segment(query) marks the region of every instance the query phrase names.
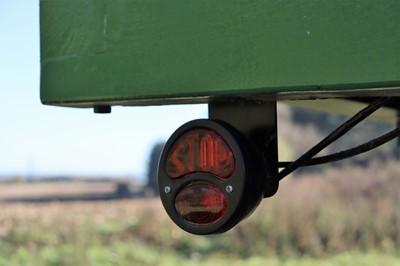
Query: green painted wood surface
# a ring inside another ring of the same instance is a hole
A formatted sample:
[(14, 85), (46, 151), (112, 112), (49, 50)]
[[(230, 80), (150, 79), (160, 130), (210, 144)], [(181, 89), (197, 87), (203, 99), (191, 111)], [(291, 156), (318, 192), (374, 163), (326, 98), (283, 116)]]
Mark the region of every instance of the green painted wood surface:
[(228, 96), (248, 94), (275, 95), (279, 93), (295, 93), (301, 91), (323, 92), (328, 91), (346, 92), (351, 89), (385, 88), (388, 93), (399, 94), (400, 82), (400, 0), (295, 0), (119, 0), (40, 0), (41, 34), (41, 99), (44, 104), (93, 106), (97, 103), (126, 104), (139, 104), (170, 103), (183, 98), (186, 102), (203, 100), (213, 96)]

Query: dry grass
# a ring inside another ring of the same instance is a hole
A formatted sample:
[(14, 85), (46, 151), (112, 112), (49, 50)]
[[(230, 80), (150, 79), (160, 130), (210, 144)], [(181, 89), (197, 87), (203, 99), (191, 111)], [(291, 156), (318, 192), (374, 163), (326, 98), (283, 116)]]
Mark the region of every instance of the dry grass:
[(67, 228), (65, 237), (73, 240), (74, 231), (78, 231), (82, 228), (87, 226), (91, 227), (95, 230), (97, 226), (101, 226), (105, 224), (114, 222), (119, 223), (130, 221), (134, 223), (139, 223), (139, 220), (150, 218), (149, 222), (145, 223), (147, 228), (151, 230), (160, 226), (160, 224), (173, 224), (168, 220), (166, 215), (162, 215), (164, 211), (158, 199), (135, 199), (133, 200), (107, 201), (85, 202), (61, 202), (39, 203), (18, 203), (0, 204), (0, 221), (1, 227), (0, 236), (6, 236), (18, 226), (31, 227), (36, 227), (44, 232), (54, 231), (58, 233), (57, 228)]
[[(396, 162), (384, 164), (372, 164), (368, 169), (328, 170), (318, 175), (292, 179), (283, 181), (277, 195), (273, 198), (266, 200), (249, 221), (249, 235), (255, 236), (260, 234), (259, 230), (263, 230), (264, 240), (268, 243), (269, 249), (279, 253), (288, 254), (307, 254), (315, 256), (323, 256), (327, 254), (334, 254), (354, 249), (365, 250), (377, 250), (393, 252), (400, 248), (400, 213), (398, 204), (400, 200), (400, 169)], [(259, 228), (252, 233), (253, 228)]]
[(62, 265), (88, 265), (88, 254), (93, 254), (94, 258), (102, 258), (105, 252), (111, 251), (127, 260), (131, 260), (135, 252), (150, 252), (156, 262), (160, 254), (176, 254), (194, 259), (225, 257), (242, 259), (257, 256), (299, 257), (303, 256), (324, 257), (346, 252), (350, 250), (382, 252), (397, 255), (400, 248), (400, 214), (398, 204), (400, 200), (400, 169), (395, 162), (384, 165), (372, 164), (369, 169), (327, 170), (321, 175), (290, 179), (283, 181), (277, 195), (264, 201), (252, 216), (230, 231), (220, 236), (193, 236), (177, 228), (166, 215), (158, 199), (141, 199), (103, 202), (35, 203), (0, 204), (0, 258), (13, 250), (22, 250), (39, 262), (31, 265), (39, 265), (50, 258)]

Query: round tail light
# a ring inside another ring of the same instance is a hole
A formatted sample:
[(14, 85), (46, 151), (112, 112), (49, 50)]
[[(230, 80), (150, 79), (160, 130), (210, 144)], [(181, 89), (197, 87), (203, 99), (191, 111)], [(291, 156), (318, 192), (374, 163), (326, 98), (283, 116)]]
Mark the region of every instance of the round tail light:
[(173, 221), (184, 230), (194, 234), (209, 234), (227, 231), (252, 212), (264, 196), (264, 183), (265, 171), (261, 157), (252, 149), (243, 135), (231, 126), (223, 122), (210, 120), (194, 120), (184, 125), (177, 130), (166, 143), (160, 159), (158, 175), (158, 183), (161, 199), (165, 209)]

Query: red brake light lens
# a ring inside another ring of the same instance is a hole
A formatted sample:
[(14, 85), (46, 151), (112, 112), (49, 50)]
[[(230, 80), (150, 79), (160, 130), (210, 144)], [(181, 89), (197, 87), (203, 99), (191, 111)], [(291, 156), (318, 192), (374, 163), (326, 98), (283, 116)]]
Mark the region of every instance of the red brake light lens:
[(190, 184), (181, 191), (178, 194), (175, 200), (175, 208), (179, 215), (189, 222), (200, 224), (207, 224), (212, 223), (220, 219), (225, 214), (227, 207), (227, 200), (225, 194), (218, 188), (210, 184), (198, 183)]
[(188, 132), (179, 138), (177, 142), (173, 146), (167, 158), (166, 171), (171, 178), (178, 178), (191, 173), (209, 173), (223, 179), (229, 178), (232, 174), (234, 170), (234, 160), (233, 153), (230, 148), (220, 135), (218, 135), (215, 131), (203, 129), (196, 129)]

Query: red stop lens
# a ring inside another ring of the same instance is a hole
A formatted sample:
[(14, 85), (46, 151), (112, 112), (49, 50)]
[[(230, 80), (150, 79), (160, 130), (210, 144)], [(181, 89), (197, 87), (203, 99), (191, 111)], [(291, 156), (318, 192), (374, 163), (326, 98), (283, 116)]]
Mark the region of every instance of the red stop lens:
[(187, 221), (198, 224), (208, 224), (217, 221), (225, 214), (227, 207), (227, 199), (223, 192), (218, 188), (209, 184), (197, 183), (195, 184), (191, 184), (184, 188), (177, 196), (175, 200), (175, 207), (177, 212)]
[(214, 131), (203, 129), (196, 129), (188, 132), (180, 137), (173, 146), (167, 158), (166, 171), (171, 178), (178, 178), (191, 173), (209, 173), (221, 178), (225, 179), (230, 177), (234, 170), (234, 160), (233, 153), (230, 148), (221, 136)]

